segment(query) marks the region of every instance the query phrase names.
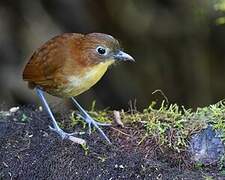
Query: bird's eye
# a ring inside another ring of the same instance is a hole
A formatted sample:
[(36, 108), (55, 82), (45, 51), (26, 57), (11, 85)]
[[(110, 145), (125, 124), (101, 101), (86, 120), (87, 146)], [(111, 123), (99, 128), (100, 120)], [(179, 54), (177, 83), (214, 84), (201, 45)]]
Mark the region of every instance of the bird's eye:
[(96, 50), (98, 53), (98, 54), (102, 55), (106, 55), (106, 53), (107, 53), (105, 48), (101, 46), (98, 46), (96, 49)]

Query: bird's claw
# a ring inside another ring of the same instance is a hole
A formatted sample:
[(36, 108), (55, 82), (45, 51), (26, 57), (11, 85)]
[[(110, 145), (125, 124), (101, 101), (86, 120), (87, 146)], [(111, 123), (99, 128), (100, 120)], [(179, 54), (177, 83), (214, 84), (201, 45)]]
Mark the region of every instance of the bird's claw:
[(104, 123), (98, 122), (93, 119), (89, 116), (86, 116), (85, 114), (85, 116), (80, 113), (77, 113), (77, 116), (82, 119), (88, 124), (89, 130), (89, 134), (91, 134), (91, 130), (92, 126), (91, 128), (92, 124), (94, 127), (101, 126), (111, 126), (111, 124), (109, 123)]
[(63, 131), (63, 130), (58, 127), (53, 127), (49, 126), (50, 130), (51, 130), (59, 134), (62, 139), (69, 139), (69, 137), (75, 135), (79, 134), (80, 135), (85, 134), (85, 132), (79, 132), (67, 133)]
[(108, 142), (109, 143), (111, 144), (111, 142), (108, 137), (107, 137), (103, 131), (99, 126), (109, 126), (112, 124), (102, 123), (98, 122), (93, 119), (88, 115), (84, 114), (83, 116), (81, 113), (77, 113), (78, 117), (79, 117), (85, 121), (88, 125), (89, 131), (88, 129), (90, 135), (91, 133), (92, 124), (96, 129), (97, 129)]

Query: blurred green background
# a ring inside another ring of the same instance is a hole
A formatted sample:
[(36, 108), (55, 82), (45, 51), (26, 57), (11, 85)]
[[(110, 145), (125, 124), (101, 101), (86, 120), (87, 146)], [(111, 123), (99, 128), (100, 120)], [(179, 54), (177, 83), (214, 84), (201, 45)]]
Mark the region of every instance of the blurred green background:
[[(108, 107), (119, 109), (128, 107), (129, 100), (136, 100), (138, 109), (148, 106), (151, 101), (156, 100), (160, 101), (164, 98), (159, 93), (151, 94), (154, 90), (161, 89), (167, 97), (171, 103), (176, 103), (190, 107), (204, 106), (219, 101), (225, 97), (225, 22), (224, 14), (225, 2), (221, 0), (190, 0), (186, 1), (176, 0), (93, 0), (14, 0), (0, 0), (0, 9), (0, 101), (9, 105), (28, 104), (38, 102), (37, 98), (33, 92), (27, 88), (26, 84), (22, 80), (22, 71), (25, 64), (35, 49), (54, 36), (64, 32), (79, 32), (83, 33), (96, 32), (103, 32), (112, 35), (120, 40), (124, 49), (136, 59), (136, 63), (122, 63), (112, 67), (98, 84), (78, 98), (82, 104), (89, 106), (94, 99), (100, 107)], [(59, 101), (50, 97), (50, 101), (54, 103)]]

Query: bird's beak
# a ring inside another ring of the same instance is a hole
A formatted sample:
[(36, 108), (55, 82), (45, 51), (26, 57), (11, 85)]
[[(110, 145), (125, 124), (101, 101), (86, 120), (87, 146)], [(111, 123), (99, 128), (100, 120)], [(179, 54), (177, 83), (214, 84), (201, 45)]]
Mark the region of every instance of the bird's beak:
[(133, 61), (134, 62), (135, 61), (133, 57), (126, 53), (122, 51), (118, 51), (114, 56), (113, 54), (114, 59), (120, 61)]

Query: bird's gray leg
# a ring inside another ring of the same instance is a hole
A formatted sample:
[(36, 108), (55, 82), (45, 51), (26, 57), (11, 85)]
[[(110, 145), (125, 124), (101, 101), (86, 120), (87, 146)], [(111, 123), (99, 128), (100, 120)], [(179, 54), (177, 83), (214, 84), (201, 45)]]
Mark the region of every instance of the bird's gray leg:
[(42, 90), (38, 88), (35, 89), (38, 96), (41, 100), (46, 110), (50, 116), (52, 120), (53, 124), (53, 127), (49, 126), (51, 130), (55, 131), (56, 132), (60, 135), (62, 139), (66, 139), (75, 134), (78, 134), (76, 133), (67, 133), (62, 130), (57, 123), (53, 114), (44, 96), (44, 94)]
[(111, 144), (111, 142), (108, 137), (107, 137), (103, 131), (99, 126), (109, 126), (110, 124), (101, 123), (97, 122), (92, 118), (90, 116), (79, 104), (76, 100), (76, 99), (72, 97), (73, 98), (71, 98), (75, 105), (78, 109), (80, 113), (78, 114), (87, 124), (88, 122), (89, 130), (89, 134), (91, 131), (91, 125), (93, 125), (101, 134), (106, 140), (107, 142)]

